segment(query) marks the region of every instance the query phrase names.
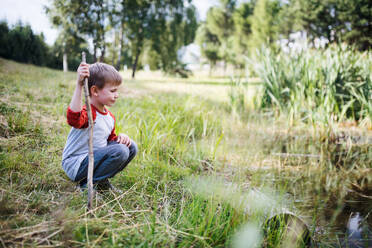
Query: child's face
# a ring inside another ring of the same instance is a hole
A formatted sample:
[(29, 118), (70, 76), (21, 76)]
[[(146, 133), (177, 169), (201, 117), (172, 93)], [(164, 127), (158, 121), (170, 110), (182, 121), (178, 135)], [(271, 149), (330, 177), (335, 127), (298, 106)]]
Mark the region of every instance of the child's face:
[(118, 91), (119, 85), (107, 84), (101, 89), (97, 89), (97, 95), (95, 95), (97, 102), (105, 106), (112, 106), (115, 102), (118, 97)]

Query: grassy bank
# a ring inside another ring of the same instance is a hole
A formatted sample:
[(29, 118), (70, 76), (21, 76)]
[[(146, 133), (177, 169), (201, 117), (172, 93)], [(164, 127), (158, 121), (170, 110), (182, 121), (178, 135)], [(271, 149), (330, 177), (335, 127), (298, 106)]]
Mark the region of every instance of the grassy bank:
[[(127, 133), (139, 145), (139, 153), (130, 165), (113, 179), (113, 183), (125, 192), (121, 195), (107, 193), (98, 198), (94, 210), (86, 213), (86, 196), (75, 189), (61, 168), (61, 154), (70, 128), (65, 122), (65, 112), (74, 88), (75, 73), (66, 73), (12, 62), (0, 59), (0, 85), (2, 97), (0, 103), (0, 239), (2, 246), (44, 246), (97, 247), (238, 247), (248, 239), (268, 247), (278, 247), (282, 239), (273, 235), (264, 237), (260, 225), (264, 219), (280, 209), (285, 209), (302, 216), (307, 221), (316, 242), (325, 247), (337, 243), (337, 232), (333, 229), (338, 221), (351, 192), (369, 196), (371, 188), (371, 147), (368, 142), (369, 130), (342, 130), (307, 125), (289, 126), (287, 121), (264, 113), (239, 109), (238, 104), (232, 105), (227, 94), (227, 101), (220, 101), (220, 95), (208, 94), (210, 88), (205, 88), (205, 94), (194, 95), (184, 88), (173, 90), (171, 81), (155, 91), (148, 81), (127, 81), (122, 87), (120, 100), (110, 109), (116, 116), (119, 132)], [(363, 216), (371, 223), (368, 207)], [(212, 88), (221, 86), (207, 85)], [(363, 137), (356, 140), (352, 137)]]
[[(226, 204), (221, 207), (217, 202), (195, 196), (184, 187), (182, 180), (188, 176), (202, 172), (207, 162), (212, 160), (218, 146), (216, 142), (221, 135), (221, 124), (213, 111), (214, 107), (206, 103), (195, 102), (193, 97), (158, 93), (152, 96), (140, 97), (125, 95), (111, 110), (116, 114), (119, 132), (125, 132), (137, 142), (140, 148), (138, 156), (128, 168), (114, 179), (113, 183), (125, 191), (123, 195), (106, 194), (99, 199), (92, 215), (85, 212), (86, 196), (74, 190), (74, 184), (68, 180), (61, 168), (61, 156), (64, 144), (69, 128), (65, 122), (64, 114), (73, 90), (75, 73), (64, 74), (60, 72), (1, 60), (1, 72), (0, 76), (3, 95), (1, 103), (1, 182), (1, 243), (6, 246), (26, 244), (30, 245), (77, 246), (174, 246), (189, 247), (193, 245), (202, 246), (222, 246), (228, 242), (233, 232), (245, 219), (241, 212), (235, 210)], [(204, 146), (206, 142), (212, 146)]]

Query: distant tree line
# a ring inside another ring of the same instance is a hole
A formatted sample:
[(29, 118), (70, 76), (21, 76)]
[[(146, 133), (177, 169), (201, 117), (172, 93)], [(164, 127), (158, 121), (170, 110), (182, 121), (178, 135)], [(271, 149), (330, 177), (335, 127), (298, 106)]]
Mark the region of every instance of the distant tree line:
[(13, 27), (14, 28), (9, 27), (6, 21), (0, 21), (0, 56), (6, 58), (21, 62), (28, 63), (45, 66), (49, 64), (48, 47), (45, 43), (43, 35), (35, 35), (29, 25), (24, 25), (20, 22)]
[(362, 51), (370, 49), (372, 45), (372, 5), (370, 0), (255, 0), (245, 1), (238, 4), (238, 0), (220, 0), (218, 5), (209, 9), (206, 20), (200, 24), (197, 31), (196, 40), (201, 47), (202, 54), (208, 61), (212, 67), (219, 61), (239, 67), (244, 65), (246, 56), (252, 56), (255, 50), (263, 45), (275, 49), (279, 48), (279, 41), (291, 42), (293, 33), (299, 32), (307, 36), (310, 43), (314, 45), (317, 39), (325, 40), (327, 44), (336, 43), (347, 43)]
[(229, 0), (219, 0), (219, 4), (208, 10), (206, 20), (202, 22), (198, 21), (195, 6), (188, 0), (53, 0), (44, 10), (53, 24), (59, 31), (59, 35), (52, 47), (45, 44), (43, 35), (35, 35), (29, 25), (16, 24), (12, 29), (4, 21), (0, 23), (0, 56), (22, 62), (62, 69), (63, 63), (71, 70), (75, 70), (81, 60), (81, 51), (87, 52), (87, 62), (103, 61), (112, 64), (118, 69), (124, 66), (131, 67), (133, 78), (137, 69), (146, 64), (152, 69), (160, 69), (169, 73), (182, 72), (185, 67), (179, 59), (178, 52), (180, 48), (196, 41), (201, 46), (201, 53), (213, 67), (219, 61), (239, 67), (244, 67), (246, 57), (251, 56), (255, 50), (263, 45), (277, 50), (283, 41), (290, 43), (292, 38), (291, 34), (298, 32), (306, 35), (311, 45), (319, 38), (329, 43), (343, 42), (348, 43), (363, 51), (372, 48), (372, 6), (369, 0), (249, 0), (245, 1)]
[(92, 61), (104, 61), (114, 65), (119, 69), (123, 64), (132, 68), (134, 78), (137, 68), (144, 64), (148, 64), (151, 69), (158, 69), (172, 73), (182, 70), (184, 66), (179, 60), (177, 52), (180, 48), (193, 42), (198, 25), (195, 7), (191, 4), (191, 0), (77, 0), (73, 1), (59, 0), (53, 0), (50, 6), (46, 7), (46, 11), (52, 22), (60, 31), (59, 37), (55, 45), (60, 53), (64, 54), (67, 58), (76, 56), (79, 45), (88, 40), (93, 44)]
[[(13, 60), (24, 63), (28, 63), (58, 69), (62, 69), (63, 57), (62, 49), (58, 40), (52, 47), (45, 43), (45, 39), (43, 34), (35, 34), (30, 25), (19, 22), (12, 26), (9, 26), (7, 22), (4, 20), (0, 22), (0, 57)], [(87, 42), (81, 39), (74, 39), (74, 42), (70, 44), (72, 56), (69, 56), (68, 63), (72, 69), (76, 69), (81, 61), (81, 52), (84, 51), (88, 54), (89, 61), (93, 61), (92, 56), (89, 52)]]
[(75, 70), (81, 61), (81, 52), (85, 51), (87, 55), (87, 61), (90, 63), (98, 61), (110, 63), (119, 69), (125, 65), (132, 68), (134, 78), (136, 70), (145, 64), (149, 65), (151, 69), (160, 69), (169, 73), (181, 73), (186, 68), (179, 59), (178, 52), (180, 48), (193, 42), (198, 25), (195, 7), (191, 4), (191, 0), (76, 0), (72, 1), (62, 0), (53, 0), (49, 6), (45, 6), (45, 11), (54, 25), (59, 31), (58, 38), (52, 46), (46, 45), (43, 35), (35, 35), (30, 26), (18, 23), (11, 29), (5, 21), (1, 22), (0, 29), (0, 56), (22, 62), (62, 69), (64, 62), (70, 70)]

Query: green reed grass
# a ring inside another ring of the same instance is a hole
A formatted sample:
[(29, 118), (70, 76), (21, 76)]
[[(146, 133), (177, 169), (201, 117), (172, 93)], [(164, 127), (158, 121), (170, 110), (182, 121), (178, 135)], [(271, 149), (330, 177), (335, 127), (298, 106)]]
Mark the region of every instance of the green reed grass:
[(342, 45), (343, 46), (332, 46), (323, 50), (312, 50), (284, 52), (275, 53), (269, 49), (263, 47), (257, 54), (257, 58), (251, 62), (259, 76), (263, 81), (263, 90), (256, 103), (259, 108), (275, 108), (282, 112), (288, 112), (291, 119), (297, 119), (311, 123), (319, 121), (325, 123), (332, 121), (343, 121), (347, 119), (356, 120), (370, 127), (372, 116), (372, 103), (371, 99), (372, 91), (371, 71), (372, 65), (372, 56), (370, 52), (361, 53), (350, 47)]

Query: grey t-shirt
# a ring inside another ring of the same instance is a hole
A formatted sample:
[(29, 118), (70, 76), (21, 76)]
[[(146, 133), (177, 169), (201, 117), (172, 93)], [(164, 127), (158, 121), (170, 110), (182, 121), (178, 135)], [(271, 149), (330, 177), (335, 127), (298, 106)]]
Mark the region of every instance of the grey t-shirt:
[[(84, 106), (81, 112), (75, 112), (68, 108), (67, 113), (67, 121), (72, 127), (67, 138), (62, 157), (62, 166), (67, 175), (71, 180), (75, 181), (75, 178), (81, 163), (88, 154), (89, 150), (88, 144), (89, 134), (88, 121), (86, 107)], [(92, 105), (92, 113), (94, 122), (93, 133), (93, 150), (107, 146), (108, 141), (115, 140), (117, 137), (115, 133), (115, 119), (111, 112), (105, 109), (105, 112), (101, 112)]]

